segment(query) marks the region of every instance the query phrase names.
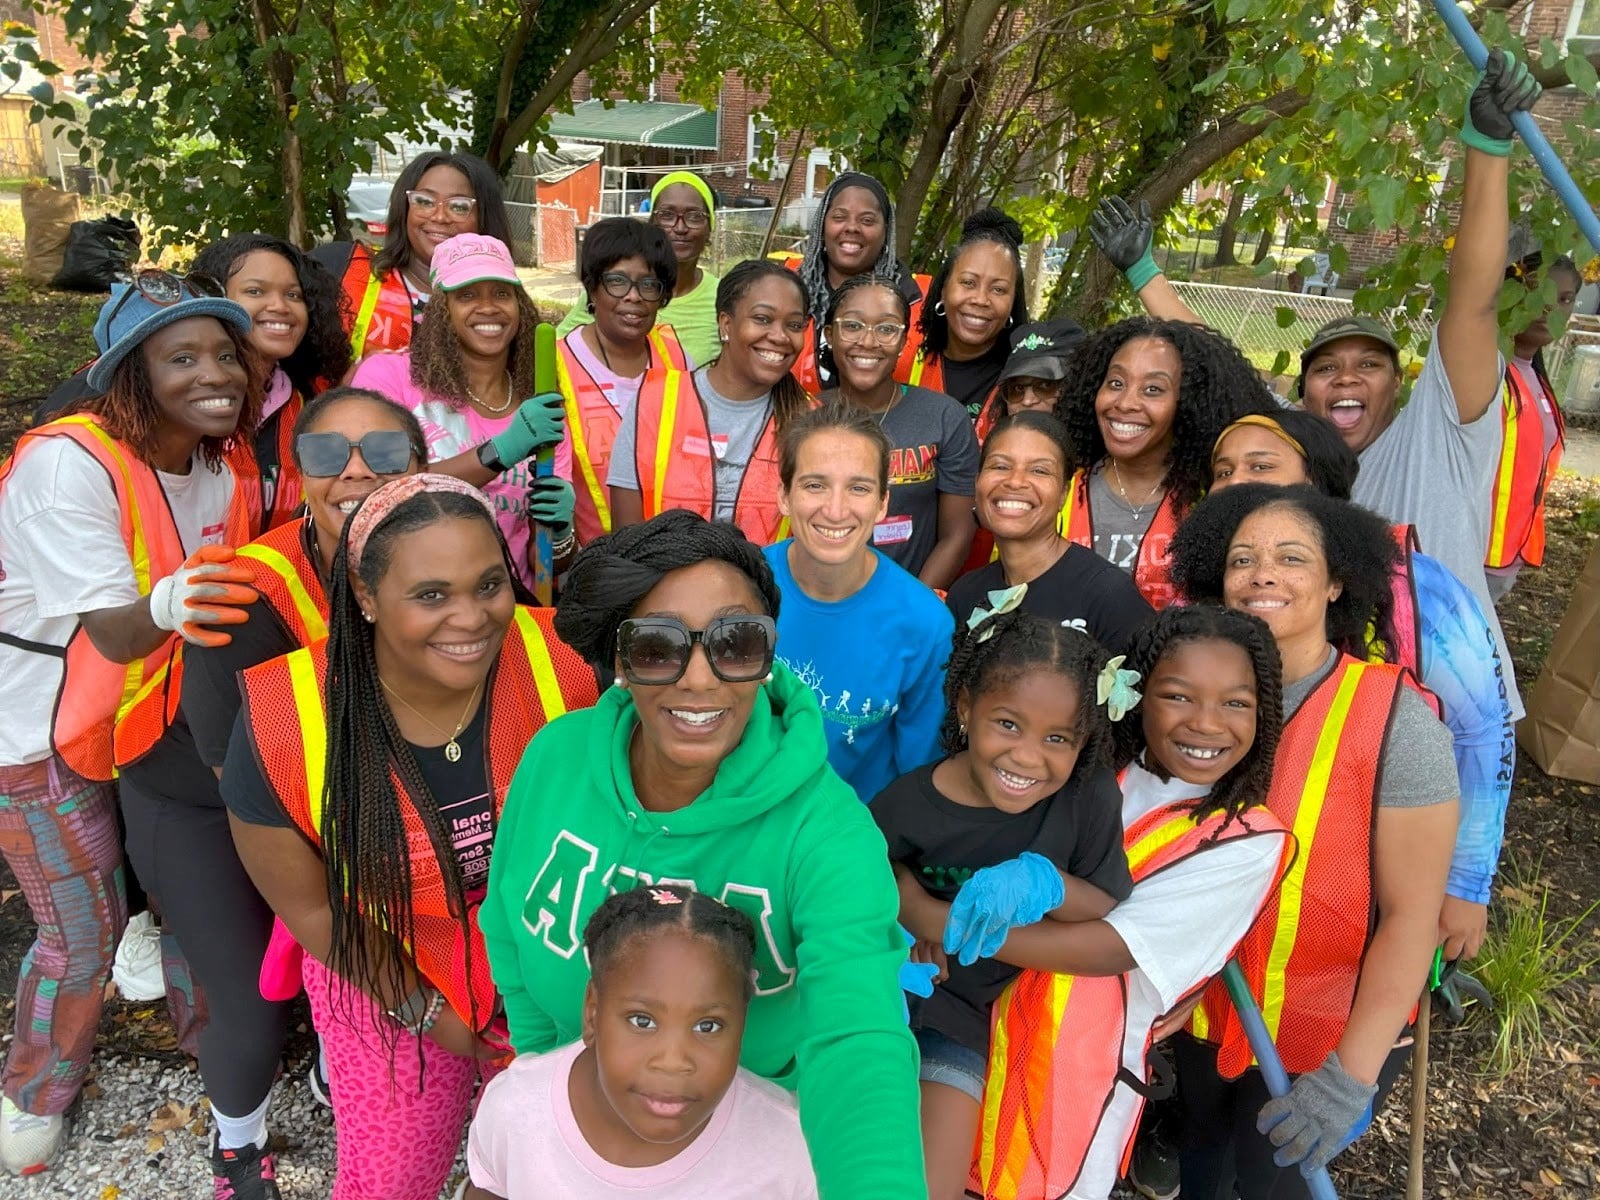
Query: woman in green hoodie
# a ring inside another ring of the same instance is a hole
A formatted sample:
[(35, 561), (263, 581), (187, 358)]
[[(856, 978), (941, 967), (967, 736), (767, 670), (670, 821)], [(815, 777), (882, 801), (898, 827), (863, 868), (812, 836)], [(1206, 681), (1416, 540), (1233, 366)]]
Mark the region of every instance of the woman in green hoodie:
[(591, 543), (573, 565), (555, 619), (562, 640), (617, 677), (595, 708), (552, 722), (531, 742), (510, 789), (498, 830), (481, 925), (517, 1052), (545, 1052), (578, 1039), (588, 968), (580, 946), (583, 924), (608, 895), (642, 883), (683, 882), (749, 914), (757, 929), (756, 980), (741, 1057), (744, 1067), (795, 1090), (823, 1200), (899, 1200), (926, 1195), (918, 1120), (917, 1058), (896, 976), (907, 954), (897, 923), (898, 897), (882, 838), (853, 792), (828, 766), (821, 717), (812, 693), (773, 657), (779, 594), (762, 553), (733, 526), (674, 509)]

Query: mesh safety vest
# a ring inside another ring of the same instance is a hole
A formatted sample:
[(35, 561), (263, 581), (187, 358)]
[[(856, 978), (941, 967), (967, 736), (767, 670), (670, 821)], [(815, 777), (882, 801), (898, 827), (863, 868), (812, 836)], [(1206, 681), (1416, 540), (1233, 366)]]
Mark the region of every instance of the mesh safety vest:
[(381, 350), (400, 351), (408, 349), (413, 335), (413, 316), (412, 299), (399, 270), (391, 271), (381, 278), (372, 269), (372, 254), (365, 245), (355, 244), (341, 282), (351, 321), (349, 332), (353, 363), (359, 361), (364, 355)]
[[(559, 389), (565, 401), (567, 435), (571, 444), (575, 489), (575, 518), (578, 541), (582, 546), (611, 531), (612, 523), (606, 477), (612, 448), (623, 417), (563, 338), (558, 344), (557, 372)], [(685, 354), (672, 326), (656, 325), (647, 336), (650, 358), (646, 376), (669, 369), (681, 372), (689, 370)], [(576, 329), (567, 338), (580, 336)]]
[[(920, 321), (923, 305), (923, 300), (931, 283), (931, 276), (915, 273), (912, 277), (918, 286), (920, 296), (910, 304), (906, 341), (897, 360), (893, 375), (896, 382), (916, 384), (917, 380), (913, 375), (921, 343)], [(814, 320), (808, 320), (804, 335), (803, 348), (791, 372), (807, 392), (816, 395), (825, 388), (819, 377), (816, 359), (817, 349), (817, 333)], [(802, 255), (790, 254), (779, 259), (787, 269), (798, 273), (802, 262)], [(935, 390), (942, 390), (935, 384), (926, 384)]]
[(1503, 430), (1502, 449), (1492, 490), (1490, 535), (1485, 566), (1506, 568), (1520, 560), (1532, 568), (1542, 564), (1545, 547), (1545, 491), (1558, 468), (1564, 448), (1565, 426), (1562, 412), (1542, 368), (1537, 370), (1539, 381), (1554, 416), (1558, 436), (1548, 455), (1544, 454), (1540, 402), (1513, 364), (1507, 366), (1501, 407)]
[[(80, 625), (63, 648), (21, 643), (20, 648), (63, 658), (64, 666), (52, 721), (52, 746), (69, 767), (87, 779), (105, 781), (115, 777), (117, 768), (135, 761), (154, 746), (178, 712), (181, 689), (181, 638), (175, 633), (149, 655), (129, 663), (115, 663), (101, 655)], [(11, 458), (0, 466), (0, 493), (16, 463), (42, 439), (64, 437), (81, 447), (105, 470), (117, 501), (122, 535), (140, 596), (148, 596), (156, 582), (179, 569), (187, 557), (157, 473), (109, 433), (93, 415), (79, 414), (58, 419), (22, 435)], [(237, 545), (249, 539), (249, 511), (240, 487), (235, 486), (224, 524), (224, 544)]]
[(271, 438), (276, 446), (277, 474), (272, 486), (270, 504), (266, 498), (267, 485), (263, 478), (255, 445), (238, 439), (226, 456), (236, 478), (236, 489), (242, 492), (250, 514), (252, 536), (257, 537), (294, 519), (302, 504), (302, 478), (293, 458), (293, 431), (304, 401), (298, 389), (294, 389), (289, 398), (257, 432), (256, 439)]
[[(1179, 518), (1169, 490), (1159, 503), (1141, 540), (1132, 576), (1137, 587), (1148, 603), (1158, 611), (1172, 604), (1177, 598), (1177, 591), (1169, 577), (1171, 539), (1177, 529)], [(1081, 468), (1071, 478), (1057, 524), (1059, 535), (1090, 549), (1094, 549), (1093, 519), (1090, 507), (1088, 472)]]
[[(1027, 970), (1008, 986), (993, 1008), (991, 1045), (978, 1141), (968, 1192), (992, 1200), (1063, 1196), (1076, 1184), (1120, 1081), (1141, 1090), (1149, 1080), (1143, 1054), (1131, 1066), (1123, 1060), (1128, 1018), (1128, 976), (1088, 977)], [(1186, 803), (1163, 806), (1136, 820), (1125, 832), (1124, 844), (1135, 885), (1219, 843), (1285, 832), (1283, 826), (1266, 808), (1252, 808), (1226, 824), (1222, 813), (1212, 812), (1197, 820)], [(1276, 876), (1281, 879), (1293, 857), (1293, 838), (1285, 838)], [(1122, 1134), (1121, 1154), (1125, 1157), (1139, 1122), (1136, 1109)], [(1150, 1031), (1144, 1032), (1144, 1052), (1149, 1053)]]
[(250, 560), (255, 575), (254, 584), (263, 601), (269, 604), (297, 645), (306, 646), (327, 637), (327, 598), (315, 568), (305, 549), (303, 523), (296, 522), (278, 527), (238, 550), (238, 558)]
[[(327, 757), (326, 640), (243, 672), (244, 716), (258, 764), (288, 816), (315, 847), (322, 847)], [(569, 709), (591, 706), (598, 697), (593, 670), (553, 632), (553, 612), (517, 607), (488, 684), (485, 765), (496, 820), (527, 743), (543, 725)], [(410, 947), (417, 968), (474, 1032), (486, 1028), (495, 1010), (495, 991), (473, 901), (465, 915), (471, 942), (464, 938), (462, 914), (451, 910), (443, 871), (457, 869), (452, 848), (434, 846), (411, 798), (392, 772), (390, 780), (399, 798), (411, 857), (411, 888), (414, 924)]]
[[(1252, 925), (1236, 955), (1287, 1071), (1296, 1075), (1318, 1069), (1341, 1038), (1353, 1004), (1363, 958), (1375, 923), (1373, 836), (1381, 762), (1394, 707), (1406, 675), (1400, 666), (1359, 662), (1343, 654), (1332, 673), (1315, 689), (1284, 727), (1267, 806), (1294, 834), (1299, 852), (1281, 887)], [(1242, 1026), (1220, 982), (1211, 984), (1190, 1024), (1195, 1036), (1219, 1045), (1218, 1071), (1226, 1079), (1236, 1078), (1255, 1062)]]
[[(635, 408), (635, 463), (646, 521), (668, 508), (688, 509), (712, 520), (717, 505), (715, 455), (704, 406), (690, 373), (670, 370), (645, 377)], [(778, 498), (781, 487), (774, 418), (770, 415), (752, 452), (734, 498), (734, 523), (757, 545), (771, 544), (787, 536), (788, 522), (779, 511)]]

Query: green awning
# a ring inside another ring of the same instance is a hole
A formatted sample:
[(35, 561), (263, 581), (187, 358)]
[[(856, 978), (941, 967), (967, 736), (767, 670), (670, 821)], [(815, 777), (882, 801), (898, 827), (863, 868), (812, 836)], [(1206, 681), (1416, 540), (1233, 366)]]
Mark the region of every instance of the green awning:
[(557, 113), (552, 116), (547, 132), (559, 139), (649, 146), (715, 152), (718, 148), (718, 113), (690, 104), (655, 101), (614, 101), (609, 108), (603, 100), (589, 100), (577, 104), (571, 114)]

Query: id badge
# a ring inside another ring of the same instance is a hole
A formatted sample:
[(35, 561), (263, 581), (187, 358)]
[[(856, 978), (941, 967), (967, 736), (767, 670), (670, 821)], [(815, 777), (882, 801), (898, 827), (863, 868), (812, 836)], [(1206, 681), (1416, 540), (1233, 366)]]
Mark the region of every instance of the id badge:
[(913, 529), (913, 519), (908, 516), (890, 516), (875, 524), (873, 531), (873, 545), (878, 546), (901, 544), (910, 540)]

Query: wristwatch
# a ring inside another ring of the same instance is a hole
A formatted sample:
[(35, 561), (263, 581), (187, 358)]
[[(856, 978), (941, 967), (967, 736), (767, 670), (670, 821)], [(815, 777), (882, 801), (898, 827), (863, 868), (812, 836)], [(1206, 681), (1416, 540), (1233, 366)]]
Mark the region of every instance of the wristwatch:
[(477, 447), (476, 455), (480, 465), (498, 474), (506, 470), (506, 466), (500, 459), (492, 441), (486, 441)]

